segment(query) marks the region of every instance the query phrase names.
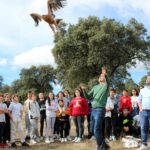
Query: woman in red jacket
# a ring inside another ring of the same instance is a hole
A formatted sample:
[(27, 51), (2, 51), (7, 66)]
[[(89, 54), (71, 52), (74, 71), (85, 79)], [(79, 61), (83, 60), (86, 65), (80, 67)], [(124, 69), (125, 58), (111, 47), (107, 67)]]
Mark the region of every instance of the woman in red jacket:
[(123, 110), (125, 107), (129, 108), (131, 114), (132, 110), (132, 105), (130, 96), (128, 95), (128, 91), (127, 90), (123, 90), (123, 96), (121, 96), (120, 101), (120, 112), (123, 112)]
[(80, 89), (76, 89), (75, 93), (75, 97), (72, 99), (70, 104), (71, 116), (73, 116), (73, 118), (76, 128), (76, 138), (72, 141), (77, 143), (80, 142), (81, 142), (84, 129), (84, 116), (87, 116), (88, 114), (88, 103), (86, 99), (82, 97), (82, 96), (81, 92), (82, 93)]

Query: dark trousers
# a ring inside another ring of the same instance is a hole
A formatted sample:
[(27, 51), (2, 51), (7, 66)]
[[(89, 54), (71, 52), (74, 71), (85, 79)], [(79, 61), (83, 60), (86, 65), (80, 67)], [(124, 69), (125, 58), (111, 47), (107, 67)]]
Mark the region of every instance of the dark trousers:
[(59, 123), (59, 119), (56, 117), (54, 128), (54, 133), (52, 134), (58, 134), (59, 136), (59, 128), (58, 130)]
[(5, 132), (4, 134), (5, 125), (5, 122), (0, 122), (0, 143), (1, 143), (5, 142), (3, 140)]
[(88, 136), (90, 136), (90, 137), (94, 135), (93, 130), (93, 128), (91, 131), (91, 114), (88, 114), (87, 119), (87, 124), (88, 132)]
[(73, 120), (76, 128), (76, 135), (77, 137), (82, 138), (84, 130), (84, 116), (73, 116)]
[(68, 125), (67, 136), (71, 135), (70, 134), (71, 124), (71, 122), (69, 117)]
[(112, 135), (114, 135), (117, 139), (117, 134), (118, 136), (117, 131), (117, 126), (118, 118), (118, 114), (116, 112), (114, 115), (113, 113), (111, 118), (112, 130)]
[(41, 114), (40, 119), (40, 136), (43, 136), (44, 123), (44, 121), (46, 126), (46, 115), (44, 114), (45, 115)]
[(133, 118), (137, 115), (139, 114), (139, 107), (134, 107), (132, 111), (131, 115)]
[(112, 134), (112, 130), (111, 119), (110, 117), (105, 117), (105, 137), (109, 139)]
[(3, 137), (3, 143), (6, 143), (6, 141), (10, 141), (10, 121), (9, 121), (7, 122), (6, 122), (4, 130), (4, 134), (5, 133)]
[(59, 121), (58, 127), (59, 127), (60, 134), (61, 138), (66, 138), (68, 136), (69, 128), (69, 120), (67, 121)]

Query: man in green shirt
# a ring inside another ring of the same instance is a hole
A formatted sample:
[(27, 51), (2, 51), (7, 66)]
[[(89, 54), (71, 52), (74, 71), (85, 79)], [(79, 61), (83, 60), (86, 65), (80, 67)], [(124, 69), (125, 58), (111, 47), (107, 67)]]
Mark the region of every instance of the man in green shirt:
[(102, 73), (100, 75), (98, 80), (99, 82), (99, 84), (95, 85), (90, 92), (87, 93), (84, 86), (81, 86), (82, 89), (85, 97), (88, 99), (91, 98), (93, 99), (92, 103), (92, 107), (91, 122), (93, 124), (94, 128), (94, 134), (96, 138), (98, 150), (104, 150), (108, 149), (108, 148), (105, 143), (104, 132), (104, 125), (103, 127), (105, 116), (105, 108), (109, 92), (109, 80), (106, 74), (106, 69), (104, 66), (102, 69)]

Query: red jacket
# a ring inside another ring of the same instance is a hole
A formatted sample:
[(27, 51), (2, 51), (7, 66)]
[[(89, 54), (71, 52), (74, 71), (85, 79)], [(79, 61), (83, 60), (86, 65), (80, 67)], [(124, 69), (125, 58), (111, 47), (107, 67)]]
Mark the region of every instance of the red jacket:
[(84, 98), (73, 98), (71, 101), (70, 105), (71, 115), (72, 116), (81, 116), (88, 115), (88, 103), (86, 99)]
[(131, 113), (132, 111), (132, 105), (130, 96), (121, 96), (120, 101), (120, 112), (124, 111), (123, 110), (123, 108), (128, 107)]

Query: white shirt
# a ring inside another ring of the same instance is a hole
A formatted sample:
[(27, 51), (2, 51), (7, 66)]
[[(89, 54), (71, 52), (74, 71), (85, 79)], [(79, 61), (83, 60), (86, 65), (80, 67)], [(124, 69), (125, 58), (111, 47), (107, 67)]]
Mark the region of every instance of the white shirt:
[(132, 96), (131, 98), (132, 108), (137, 107), (138, 107), (138, 96)]
[(51, 100), (50, 105), (47, 99), (46, 101), (46, 116), (49, 117), (56, 117), (57, 105), (57, 101), (55, 100)]
[[(106, 107), (104, 108), (109, 109), (107, 108), (114, 109), (114, 105), (110, 97), (109, 96), (107, 100)], [(109, 111), (105, 113), (105, 117), (111, 117), (111, 111)]]
[(20, 121), (21, 119), (21, 112), (23, 111), (23, 107), (21, 103), (17, 102), (11, 102), (10, 107), (9, 105), (9, 109), (11, 112), (13, 121)]
[(150, 87), (149, 86), (145, 86), (144, 88), (140, 90), (140, 93), (138, 99), (142, 104), (142, 109), (146, 109), (150, 110)]
[[(0, 115), (0, 122), (6, 122), (5, 115), (5, 113), (1, 114)], [(5, 110), (3, 109), (7, 109), (7, 105), (4, 103), (0, 103), (0, 109)]]

